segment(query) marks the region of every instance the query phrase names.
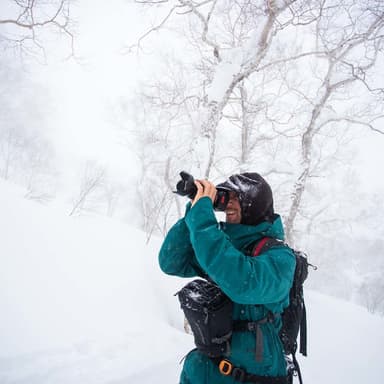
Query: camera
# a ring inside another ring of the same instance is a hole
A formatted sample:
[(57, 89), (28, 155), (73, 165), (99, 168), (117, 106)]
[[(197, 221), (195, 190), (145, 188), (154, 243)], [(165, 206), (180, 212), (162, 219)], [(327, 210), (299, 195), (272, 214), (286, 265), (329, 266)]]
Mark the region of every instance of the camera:
[[(177, 183), (176, 187), (176, 191), (172, 191), (181, 196), (186, 196), (193, 200), (197, 193), (197, 188), (194, 182), (194, 177), (190, 174), (184, 171), (180, 172), (181, 180)], [(213, 206), (216, 211), (223, 211), (225, 210), (229, 200), (229, 190), (224, 189), (220, 188), (217, 188), (217, 192)]]

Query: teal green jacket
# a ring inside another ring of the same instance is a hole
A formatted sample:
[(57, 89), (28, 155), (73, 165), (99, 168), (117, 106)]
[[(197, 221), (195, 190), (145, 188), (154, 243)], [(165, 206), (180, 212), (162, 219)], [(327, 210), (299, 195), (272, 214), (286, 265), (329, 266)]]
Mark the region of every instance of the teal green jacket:
[[(280, 314), (289, 302), (289, 291), (292, 284), (295, 266), (295, 256), (289, 248), (284, 246), (274, 246), (256, 257), (245, 256), (244, 252), (249, 245), (264, 237), (271, 237), (283, 240), (284, 234), (281, 218), (277, 215), (274, 223), (264, 222), (256, 226), (238, 224), (218, 223), (214, 214), (212, 202), (208, 197), (203, 197), (192, 207), (188, 205), (185, 217), (177, 222), (169, 231), (159, 252), (159, 263), (162, 270), (168, 274), (184, 277), (203, 276), (207, 274), (226, 294), (234, 302), (233, 319), (255, 321), (267, 316), (268, 311)], [(278, 334), (281, 327), (281, 318), (277, 316), (274, 322), (261, 325), (263, 333), (263, 361), (255, 361), (256, 332), (234, 332), (231, 342), (231, 353), (228, 359), (236, 366), (243, 368), (249, 373), (267, 376), (278, 376), (286, 374), (286, 365), (282, 346)], [(180, 384), (228, 384), (235, 383), (232, 378), (221, 375), (217, 367), (206, 357), (197, 351), (193, 351), (186, 358), (180, 380)]]

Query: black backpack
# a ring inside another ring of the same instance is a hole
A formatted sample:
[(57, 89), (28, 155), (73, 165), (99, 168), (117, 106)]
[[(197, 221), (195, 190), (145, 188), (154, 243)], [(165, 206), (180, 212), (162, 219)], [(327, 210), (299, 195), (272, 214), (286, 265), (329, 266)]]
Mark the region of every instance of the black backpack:
[[(256, 360), (262, 359), (262, 340), (263, 336), (260, 325), (267, 322), (273, 322), (275, 317), (281, 315), (270, 312), (266, 317), (255, 322), (244, 320), (232, 320), (232, 302), (207, 275), (206, 280), (196, 279), (189, 283), (177, 293), (181, 306), (193, 332), (197, 349), (212, 359), (223, 357), (230, 354), (230, 340), (233, 332), (240, 331), (247, 331), (256, 332), (257, 336), (256, 355)], [(299, 365), (296, 358), (297, 345), (297, 339), (300, 332), (300, 353), (307, 356), (306, 314), (303, 291), (303, 284), (307, 277), (309, 264), (306, 255), (300, 251), (292, 250), (296, 259), (296, 264), (293, 282), (289, 295), (289, 306), (282, 312), (282, 327), (279, 335), (282, 342), (287, 363), (288, 384), (292, 384), (293, 376), (297, 375), (301, 384), (302, 379)], [(280, 246), (287, 246), (283, 241), (272, 238), (264, 238), (246, 248), (245, 254), (255, 257), (273, 247)]]
[[(300, 347), (299, 351), (302, 355), (307, 356), (307, 332), (306, 311), (304, 299), (303, 285), (308, 275), (308, 267), (310, 266), (316, 269), (316, 267), (308, 263), (307, 257), (305, 253), (290, 248), (294, 253), (296, 260), (296, 264), (293, 282), (289, 295), (289, 305), (284, 310), (282, 314), (282, 327), (280, 333), (280, 338), (282, 342), (284, 350), (287, 360), (289, 376), (297, 375), (301, 384), (302, 384), (302, 378), (299, 365), (296, 358), (296, 353), (298, 345), (297, 340), (300, 332)], [(248, 252), (249, 255), (255, 257), (269, 249), (276, 246), (288, 246), (282, 241), (277, 239), (265, 237), (252, 246), (251, 252)]]
[(230, 351), (230, 341), (232, 334), (232, 322), (233, 303), (216, 284), (209, 280), (195, 279), (189, 283), (176, 293), (179, 299), (181, 307), (190, 326), (194, 336), (195, 345), (199, 351), (211, 358), (228, 355)]

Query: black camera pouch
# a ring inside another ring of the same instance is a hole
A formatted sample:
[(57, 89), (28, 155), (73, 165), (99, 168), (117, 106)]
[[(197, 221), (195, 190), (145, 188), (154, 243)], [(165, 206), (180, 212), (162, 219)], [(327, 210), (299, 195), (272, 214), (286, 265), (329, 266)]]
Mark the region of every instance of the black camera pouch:
[(193, 332), (195, 344), (198, 350), (210, 357), (216, 357), (229, 355), (230, 351), (230, 339), (232, 334), (233, 324), (232, 316), (233, 308), (233, 303), (222, 291), (217, 285), (210, 281), (196, 279), (185, 286), (177, 293), (181, 306)]

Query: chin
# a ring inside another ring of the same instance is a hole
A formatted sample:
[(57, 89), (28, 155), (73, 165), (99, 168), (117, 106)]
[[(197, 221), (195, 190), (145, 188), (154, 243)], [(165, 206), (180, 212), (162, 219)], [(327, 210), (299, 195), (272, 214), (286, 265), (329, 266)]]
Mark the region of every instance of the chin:
[(226, 222), (232, 224), (239, 224), (240, 222), (240, 220), (236, 218), (227, 218), (226, 216)]

